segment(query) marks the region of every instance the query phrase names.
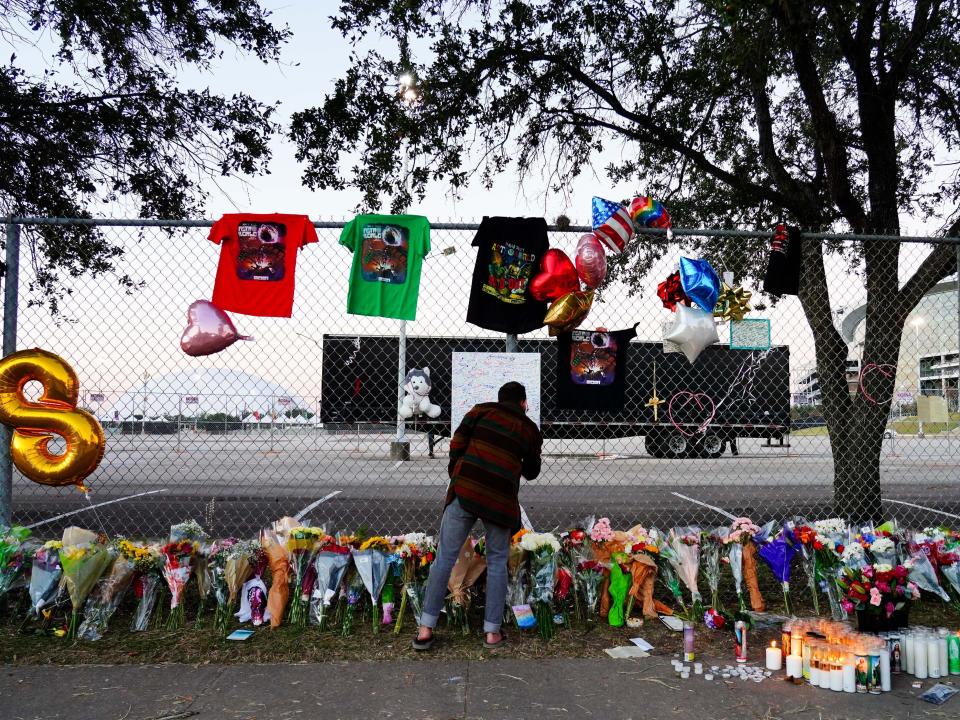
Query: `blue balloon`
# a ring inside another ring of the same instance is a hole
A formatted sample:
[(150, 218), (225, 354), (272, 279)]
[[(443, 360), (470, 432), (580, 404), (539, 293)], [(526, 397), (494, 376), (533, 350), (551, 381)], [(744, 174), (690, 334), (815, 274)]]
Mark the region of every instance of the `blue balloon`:
[(720, 294), (720, 280), (716, 272), (706, 260), (681, 257), (679, 273), (684, 293), (703, 310), (707, 312), (713, 312)]

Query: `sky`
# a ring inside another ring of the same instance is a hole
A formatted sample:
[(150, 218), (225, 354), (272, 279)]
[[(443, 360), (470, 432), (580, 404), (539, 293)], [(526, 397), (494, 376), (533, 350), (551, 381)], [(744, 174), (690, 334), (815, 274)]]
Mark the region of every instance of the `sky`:
[[(28, 342), (73, 356), (85, 384), (115, 396), (150, 377), (202, 368), (236, 368), (280, 382), (304, 398), (319, 394), (319, 367), (316, 340), (326, 333), (394, 334), (398, 327), (391, 321), (360, 319), (344, 312), (350, 255), (336, 244), (336, 231), (321, 232), (321, 242), (302, 251), (298, 269), (298, 291), (293, 320), (235, 317), (240, 332), (257, 336), (257, 343), (245, 343), (206, 359), (186, 358), (176, 345), (189, 302), (210, 295), (218, 251), (199, 229), (167, 238), (151, 230), (138, 240), (131, 231), (110, 231), (129, 248), (122, 269), (147, 282), (145, 290), (133, 296), (119, 296), (110, 281), (78, 280), (76, 295), (64, 304), (69, 321), (53, 321), (41, 307), (22, 309), (21, 347)], [(208, 73), (188, 69), (181, 75), (184, 86), (206, 87), (223, 94), (245, 91), (263, 101), (281, 100), (279, 120), (284, 125), (292, 112), (319, 104), (348, 64), (349, 43), (329, 27), (327, 16), (337, 4), (328, 2), (269, 3), (277, 23), (287, 23), (293, 31), (280, 63), (265, 65), (230, 48)], [(434, 186), (425, 199), (410, 208), (409, 213), (427, 215), (433, 222), (478, 222), (483, 215), (555, 217), (563, 212), (577, 224), (588, 224), (592, 195), (617, 199), (631, 196), (639, 189), (625, 184), (613, 185), (601, 175), (606, 158), (597, 157), (591, 170), (576, 178), (569, 198), (549, 193), (534, 175), (521, 185), (510, 172), (503, 174), (489, 191), (473, 185), (459, 199), (450, 196), (442, 186)], [(207, 218), (238, 211), (305, 213), (315, 220), (346, 220), (353, 216), (360, 195), (355, 191), (313, 191), (302, 185), (293, 145), (280, 135), (273, 140), (269, 175), (208, 183)], [(462, 322), (473, 259), (469, 233), (434, 233), (434, 248), (456, 246), (456, 255), (429, 262), (424, 273), (418, 320), (409, 327), (410, 334), (435, 335), (477, 334), (477, 329)], [(622, 287), (614, 288), (594, 309), (587, 326), (616, 329), (640, 322), (640, 338), (659, 340), (670, 316), (651, 295), (656, 283), (672, 269), (672, 259), (653, 270), (645, 296), (628, 295)], [(813, 363), (813, 342), (796, 298), (789, 298), (761, 315), (772, 320), (773, 342), (792, 346), (794, 378)], [(864, 300), (863, 285), (848, 276), (842, 264), (830, 260), (828, 274), (835, 308), (851, 309)], [(904, 274), (912, 270), (924, 256), (922, 246), (904, 247)], [(572, 256), (577, 238), (573, 234), (551, 239)], [(923, 219), (912, 219), (904, 229), (916, 233), (935, 230)], [(20, 61), (43, 67), (42, 47), (31, 57), (28, 51)], [(127, 214), (122, 206), (108, 209), (107, 215), (118, 217)]]

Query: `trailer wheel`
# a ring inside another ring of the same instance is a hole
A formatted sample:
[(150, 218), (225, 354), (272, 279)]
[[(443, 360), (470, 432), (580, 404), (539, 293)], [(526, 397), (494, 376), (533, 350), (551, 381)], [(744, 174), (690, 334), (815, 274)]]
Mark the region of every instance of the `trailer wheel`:
[(658, 433), (656, 434), (647, 434), (644, 438), (644, 447), (647, 454), (655, 458), (664, 458), (666, 454), (666, 449), (663, 437)]
[(699, 444), (704, 457), (715, 459), (722, 456), (724, 443), (722, 437), (714, 433), (709, 433), (704, 436)]
[(666, 446), (668, 457), (679, 458), (686, 456), (690, 448), (690, 444), (687, 438), (681, 434), (671, 434), (667, 439)]

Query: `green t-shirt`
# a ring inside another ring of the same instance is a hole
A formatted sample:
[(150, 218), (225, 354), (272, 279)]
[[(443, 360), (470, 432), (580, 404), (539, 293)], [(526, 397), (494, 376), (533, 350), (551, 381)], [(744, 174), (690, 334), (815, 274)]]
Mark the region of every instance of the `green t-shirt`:
[(430, 227), (427, 217), (410, 215), (382, 215), (371, 214), (358, 216), (344, 227), (339, 243), (354, 252), (347, 302), (347, 313), (415, 321), (422, 261), (430, 250)]

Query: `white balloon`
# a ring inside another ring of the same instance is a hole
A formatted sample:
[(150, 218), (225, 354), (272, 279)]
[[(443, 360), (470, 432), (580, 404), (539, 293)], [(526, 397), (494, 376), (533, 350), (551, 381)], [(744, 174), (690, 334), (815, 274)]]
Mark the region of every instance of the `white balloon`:
[(682, 350), (691, 364), (695, 361), (704, 348), (719, 341), (715, 323), (712, 313), (704, 311), (698, 307), (688, 307), (679, 303), (676, 311), (674, 324), (667, 333), (664, 339), (677, 344)]

